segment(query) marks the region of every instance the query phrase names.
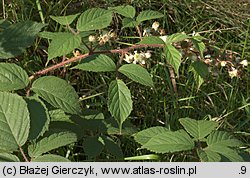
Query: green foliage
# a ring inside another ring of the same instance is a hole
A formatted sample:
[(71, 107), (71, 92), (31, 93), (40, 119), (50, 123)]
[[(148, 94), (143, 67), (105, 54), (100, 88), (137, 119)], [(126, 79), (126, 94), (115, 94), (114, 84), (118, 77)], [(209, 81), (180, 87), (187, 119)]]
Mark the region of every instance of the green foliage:
[(6, 59), (14, 57), (19, 55), (24, 52), (27, 47), (31, 46), (35, 38), (38, 33), (45, 25), (43, 24), (30, 21), (23, 21), (25, 22), (21, 22), (14, 24), (11, 25), (2, 31), (0, 31), (0, 40), (1, 38), (0, 45), (0, 58)]
[(182, 125), (188, 133), (196, 139), (198, 139), (200, 140), (204, 138), (214, 130), (218, 125), (218, 123), (213, 121), (199, 120), (198, 121), (188, 118), (183, 118), (179, 120)]
[(117, 121), (119, 125), (120, 131), (121, 132), (122, 125), (123, 123), (127, 118), (131, 112), (132, 110), (132, 102), (131, 95), (130, 91), (126, 85), (122, 80), (115, 80), (110, 83), (108, 91), (108, 99), (109, 97), (108, 104), (108, 108), (111, 114)]
[(37, 157), (52, 150), (72, 143), (77, 141), (77, 137), (76, 134), (68, 132), (62, 132), (60, 133), (56, 133), (49, 136), (43, 138), (34, 144), (29, 145), (29, 156), (33, 158)]
[(22, 89), (28, 86), (29, 82), (28, 76), (25, 70), (15, 64), (4, 63), (0, 63), (0, 91), (12, 91)]
[(70, 85), (64, 80), (57, 77), (51, 76), (46, 76), (38, 79), (34, 82), (32, 86), (32, 90), (46, 101), (56, 108), (60, 108), (66, 112), (73, 114), (77, 114), (81, 113), (81, 108), (80, 104), (78, 100), (78, 96), (73, 87)]
[(30, 123), (29, 114), (26, 102), (25, 101), (22, 97), (15, 94), (4, 92), (0, 92), (0, 123), (1, 121), (0, 129), (2, 132), (0, 136), (0, 150), (2, 151), (9, 152), (16, 151), (16, 149), (20, 146), (24, 145), (28, 138)]
[(155, 11), (149, 10), (145, 10), (147, 11), (143, 11), (136, 17), (136, 21), (140, 23), (147, 20), (155, 19), (160, 18), (164, 16), (162, 13)]
[(82, 31), (88, 31), (101, 29), (106, 27), (109, 26), (112, 20), (112, 11), (99, 8), (93, 8), (87, 10), (81, 14), (77, 22), (77, 30)]
[(111, 8), (109, 8), (115, 11), (115, 12), (125, 17), (132, 18), (134, 18), (136, 13), (136, 11), (134, 7), (129, 5), (125, 5), (127, 6), (119, 6)]
[[(112, 6), (106, 10), (83, 2), (86, 11), (75, 14), (67, 9), (74, 1), (66, 5), (65, 2), (58, 3), (56, 8), (47, 7), (47, 3), (42, 3), (38, 13), (42, 23), (37, 23), (27, 19), (27, 14), (35, 14), (31, 18), (37, 21), (36, 14), (32, 10), (28, 13), (23, 2), (6, 2), (10, 9), (5, 12), (10, 21), (0, 19), (0, 131), (0, 161), (66, 162), (73, 161), (125, 160), (190, 161), (246, 161), (249, 150), (244, 147), (248, 142), (249, 100), (249, 82), (242, 84), (244, 80), (248, 81), (247, 61), (238, 61), (238, 53), (226, 50), (221, 50), (210, 43), (211, 36), (214, 41), (217, 37), (216, 31), (220, 26), (216, 23), (216, 30), (211, 26), (198, 33), (192, 32), (202, 24), (206, 27), (208, 23), (202, 23), (197, 18), (193, 24), (183, 24), (189, 29), (181, 28), (171, 29), (175, 24), (188, 18), (190, 14), (185, 14), (185, 18), (179, 19), (178, 9), (167, 4), (163, 6), (157, 2), (148, 4), (143, 1), (133, 2), (134, 7), (130, 5), (124, 5), (114, 6), (114, 2), (106, 2), (105, 7)], [(239, 44), (244, 48), (241, 56), (247, 58), (248, 29), (244, 44)], [(196, 116), (206, 117), (201, 120), (189, 119)], [(14, 3), (20, 3), (22, 8), (16, 11), (19, 6)], [(211, 29), (212, 34), (207, 35), (207, 29)], [(230, 77), (226, 76), (224, 72), (231, 72)], [(44, 15), (43, 8), (49, 10)], [(232, 130), (232, 135), (224, 130)], [(174, 68), (174, 73), (167, 69)], [(227, 42), (229, 46), (234, 39)], [(45, 25), (45, 31), (40, 32)], [(233, 79), (240, 76), (240, 80)], [(204, 33), (205, 37), (199, 36)], [(173, 7), (174, 16), (171, 11)], [(21, 15), (17, 14), (26, 11)], [(173, 4), (177, 2), (168, 2)]]
[(68, 33), (64, 32), (62, 33), (58, 33), (54, 36), (52, 37), (52, 41), (48, 49), (48, 60), (50, 60), (56, 57), (64, 55), (69, 53), (73, 51), (74, 49), (79, 47), (81, 43), (81, 38), (79, 35), (75, 35), (71, 33)]
[(126, 76), (132, 80), (141, 84), (144, 85), (151, 87), (155, 87), (154, 86), (152, 79), (146, 69), (145, 69), (139, 65), (135, 64), (126, 64), (124, 65), (118, 69), (118, 71)]
[[(215, 131), (216, 127), (218, 127), (218, 123), (213, 121), (200, 120), (196, 120), (188, 118), (179, 119), (180, 122), (185, 129), (186, 130), (171, 131), (163, 127), (155, 127), (143, 130), (134, 135), (134, 139), (143, 146), (141, 148), (147, 149), (156, 153), (171, 153), (181, 151), (186, 151), (196, 149), (198, 156), (201, 161), (208, 161), (210, 162), (217, 161), (217, 162), (222, 160), (222, 156), (226, 157), (230, 161), (243, 161), (243, 158), (231, 147), (239, 147), (242, 143), (238, 140), (232, 137), (229, 133), (222, 131)], [(199, 143), (206, 142), (207, 147), (195, 146), (195, 142)], [(194, 139), (194, 140), (187, 134), (189, 133)]]
[(166, 58), (167, 62), (173, 67), (176, 74), (178, 74), (179, 69), (181, 62), (181, 54), (175, 47), (170, 44), (169, 44), (164, 47), (164, 51)]
[(62, 25), (70, 25), (77, 17), (78, 15), (79, 17), (79, 13), (77, 13), (77, 14), (65, 16), (61, 17), (63, 16), (50, 16), (51, 18), (57, 22)]
[(89, 57), (85, 59), (79, 64), (73, 67), (72, 69), (79, 69), (84, 71), (101, 72), (105, 72), (116, 71), (116, 66), (112, 59), (106, 55), (102, 54), (98, 55), (94, 55)]

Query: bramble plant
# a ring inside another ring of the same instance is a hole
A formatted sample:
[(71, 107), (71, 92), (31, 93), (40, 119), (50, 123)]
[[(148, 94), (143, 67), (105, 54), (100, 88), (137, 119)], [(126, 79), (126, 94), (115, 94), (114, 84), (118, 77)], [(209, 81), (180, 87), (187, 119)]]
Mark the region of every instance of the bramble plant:
[[(113, 7), (108, 9), (92, 8), (77, 14), (65, 16), (49, 16), (64, 29), (64, 31), (56, 32), (45, 31), (46, 24), (29, 21), (25, 21), (12, 24), (6, 20), (0, 20), (0, 58), (6, 61), (0, 63), (0, 155), (0, 161), (75, 161), (69, 160), (70, 148), (64, 157), (59, 153), (51, 151), (64, 146), (68, 146), (72, 149), (83, 148), (87, 160), (96, 159), (104, 151), (108, 152), (117, 160), (124, 160), (123, 154), (119, 144), (115, 141), (123, 135), (133, 135), (136, 142), (142, 145), (141, 149), (146, 149), (157, 154), (146, 155), (141, 157), (129, 157), (125, 160), (144, 159), (158, 159), (163, 154), (184, 151), (193, 156), (195, 161), (244, 161), (239, 153), (242, 143), (225, 131), (218, 131), (218, 122), (209, 120), (196, 120), (188, 118), (180, 118), (179, 120), (184, 129), (173, 131), (166, 127), (157, 126), (137, 132), (129, 123), (128, 119), (133, 109), (133, 97), (127, 83), (128, 79), (141, 85), (146, 85), (151, 92), (155, 92), (155, 87), (151, 76), (147, 70), (148, 60), (153, 59), (154, 55), (153, 49), (157, 49), (160, 54), (165, 60), (164, 65), (168, 68), (173, 88), (177, 95), (176, 79), (184, 56), (191, 62), (189, 69), (195, 80), (198, 89), (208, 77), (212, 62), (204, 54), (206, 47), (204, 42), (205, 38), (196, 33), (189, 35), (182, 32), (169, 35), (161, 28), (161, 24), (155, 20), (164, 17), (162, 13), (151, 10), (146, 10), (137, 14), (134, 7), (129, 5)], [(103, 73), (110, 73), (112, 80), (107, 82), (107, 98), (103, 98), (107, 104), (107, 109), (110, 114), (88, 109), (80, 103), (85, 97), (79, 97), (74, 86), (62, 77), (55, 76), (53, 72), (60, 68), (64, 68), (64, 76), (69, 72), (80, 72), (85, 71)], [(48, 42), (46, 67), (32, 74), (24, 70), (22, 66), (9, 62), (9, 60), (25, 52), (28, 47), (32, 45), (36, 38), (41, 38)], [(216, 61), (222, 67), (228, 67), (230, 77), (237, 77), (247, 64), (247, 61), (242, 60), (238, 68), (226, 61)], [(127, 28), (134, 29), (138, 35), (127, 39), (138, 40), (134, 45), (119, 36), (119, 31)], [(123, 26), (115, 29), (109, 28), (114, 18), (121, 20), (118, 24)], [(154, 20), (153, 25), (142, 30), (143, 23)], [(80, 143), (84, 146), (75, 146), (74, 143)]]

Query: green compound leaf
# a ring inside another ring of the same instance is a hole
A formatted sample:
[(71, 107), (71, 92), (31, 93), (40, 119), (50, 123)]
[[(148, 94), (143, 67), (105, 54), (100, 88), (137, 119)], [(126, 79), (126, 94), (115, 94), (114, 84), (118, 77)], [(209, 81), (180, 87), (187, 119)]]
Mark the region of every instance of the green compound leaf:
[(45, 76), (35, 80), (32, 86), (32, 90), (36, 93), (46, 101), (56, 108), (60, 108), (66, 112), (72, 114), (81, 114), (81, 107), (79, 102), (77, 93), (76, 92), (73, 87), (64, 80), (57, 77), (51, 76)]
[(19, 158), (15, 155), (7, 153), (0, 153), (0, 162), (20, 162)]
[(31, 124), (30, 128), (29, 139), (33, 140), (44, 134), (44, 132), (48, 130), (50, 120), (48, 111), (44, 103), (37, 97), (28, 97), (30, 98), (26, 98), (26, 100), (30, 114), (30, 122), (31, 120), (30, 126)]
[(29, 82), (29, 79), (27, 74), (25, 70), (15, 64), (5, 63), (0, 63), (0, 91), (10, 91), (22, 89), (28, 86)]
[(130, 27), (134, 27), (138, 25), (139, 23), (133, 19), (131, 18), (125, 18), (127, 17), (123, 18), (122, 22), (123, 26), (123, 28)]
[(77, 17), (80, 13), (77, 13), (77, 14), (65, 16), (50, 16), (51, 18), (57, 22), (62, 25), (70, 25)]
[(160, 18), (164, 16), (162, 13), (155, 11), (149, 10), (145, 10), (147, 11), (143, 11), (137, 16), (136, 21), (140, 23), (147, 20), (155, 19)]
[(70, 160), (64, 157), (58, 155), (50, 154), (44, 154), (46, 155), (39, 156), (31, 160), (31, 162), (70, 162)]
[(28, 138), (30, 125), (29, 112), (25, 100), (21, 97), (15, 94), (3, 92), (0, 92), (0, 132), (1, 130), (0, 139), (0, 153), (1, 151), (10, 152), (15, 151), (18, 147), (24, 145)]
[(139, 65), (135, 64), (126, 64), (124, 65), (118, 69), (118, 71), (126, 76), (132, 80), (141, 84), (144, 85), (151, 87), (154, 87), (154, 85), (151, 77), (147, 70)]
[(164, 46), (165, 42), (160, 38), (155, 36), (148, 36), (150, 37), (145, 37), (142, 39), (143, 40), (138, 43), (140, 44), (163, 44)]
[(180, 131), (173, 132), (169, 131), (170, 132), (164, 132), (160, 134), (158, 134), (154, 137), (153, 137), (145, 144), (141, 147), (157, 153), (166, 153), (170, 152), (171, 153), (175, 152), (180, 151), (190, 150), (194, 148), (194, 142), (186, 132), (182, 130), (178, 130)]
[(88, 31), (102, 29), (110, 25), (110, 24), (112, 20), (112, 11), (99, 8), (91, 8), (82, 13), (77, 22), (77, 30), (80, 31)]
[(72, 68), (73, 69), (78, 69), (86, 71), (99, 72), (105, 72), (116, 71), (116, 66), (112, 59), (106, 55), (102, 54), (98, 55), (93, 55), (85, 59), (79, 64)]
[(198, 120), (196, 120), (188, 118), (183, 118), (178, 120), (180, 121), (180, 122), (187, 132), (196, 139), (200, 139), (204, 138), (214, 130), (218, 125), (218, 123), (214, 121)]
[(219, 162), (221, 159), (220, 153), (219, 155), (217, 152), (212, 151), (208, 149), (204, 149), (206, 150), (198, 150), (198, 155), (201, 161), (204, 162)]
[(28, 153), (30, 157), (37, 157), (43, 154), (60, 147), (73, 143), (77, 141), (77, 137), (76, 134), (69, 132), (61, 132), (59, 133), (55, 133), (49, 136), (42, 139), (38, 142), (28, 146)]
[(176, 33), (174, 34), (173, 34), (168, 37), (167, 36), (166, 43), (167, 44), (169, 44), (182, 41), (186, 39), (192, 38), (191, 37), (183, 33)]
[(132, 110), (132, 102), (130, 90), (127, 87), (125, 83), (121, 80), (115, 80), (110, 83), (108, 91), (108, 108), (113, 117), (115, 118), (119, 125), (121, 131), (122, 124), (126, 119), (128, 117)]
[(166, 58), (167, 62), (173, 67), (176, 74), (178, 74), (179, 69), (181, 62), (181, 57), (182, 57), (180, 52), (173, 46), (169, 44), (164, 47), (164, 51)]
[(166, 127), (157, 126), (156, 127), (152, 127), (141, 131), (135, 134), (134, 137), (135, 141), (141, 144), (142, 145), (146, 144), (150, 139), (158, 135), (159, 134), (166, 133), (164, 132), (169, 132), (169, 129), (165, 128)]
[(136, 11), (134, 7), (129, 5), (125, 5), (127, 6), (120, 6), (109, 8), (115, 11), (117, 13), (125, 17), (132, 18), (136, 17), (135, 16)]
[(221, 145), (227, 147), (225, 146), (232, 147), (237, 147), (242, 145), (242, 142), (237, 139), (236, 139), (230, 134), (226, 132), (222, 131), (215, 131), (211, 133), (207, 138), (207, 144), (210, 146), (217, 145)]
[(27, 47), (31, 46), (38, 33), (45, 25), (43, 24), (30, 21), (23, 21), (25, 22), (21, 22), (14, 24), (11, 25), (2, 32), (0, 32), (0, 58), (5, 59), (11, 58), (19, 55), (23, 53)]
[(79, 47), (81, 43), (81, 37), (78, 35), (74, 35), (71, 33), (63, 32), (61, 33), (57, 33), (52, 39), (52, 41), (49, 46), (48, 51), (48, 60), (50, 60), (56, 57), (64, 55), (69, 53), (73, 51), (74, 49)]

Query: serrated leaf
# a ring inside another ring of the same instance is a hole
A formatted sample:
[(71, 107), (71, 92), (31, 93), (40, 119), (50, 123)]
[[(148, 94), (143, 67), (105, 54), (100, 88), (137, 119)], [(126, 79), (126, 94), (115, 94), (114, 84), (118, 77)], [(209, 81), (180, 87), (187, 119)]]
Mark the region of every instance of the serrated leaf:
[(181, 118), (179, 120), (181, 124), (185, 129), (188, 133), (196, 139), (200, 139), (199, 140), (206, 137), (209, 134), (218, 126), (218, 123), (214, 121), (198, 120), (191, 119), (189, 118)]
[(126, 85), (122, 80), (115, 80), (110, 83), (108, 91), (108, 108), (111, 114), (116, 120), (121, 128), (122, 124), (126, 119), (128, 117), (132, 110), (132, 102), (131, 95), (130, 91)]
[(154, 36), (147, 36), (149, 37), (145, 37), (142, 39), (143, 40), (138, 43), (140, 44), (161, 44), (165, 45), (165, 43), (161, 38)]
[(78, 69), (86, 71), (99, 72), (105, 72), (116, 71), (116, 66), (112, 59), (106, 55), (102, 54), (98, 55), (94, 55), (89, 57), (85, 59), (79, 64), (72, 68), (73, 69)]
[(79, 47), (81, 43), (81, 38), (79, 35), (75, 35), (71, 33), (63, 32), (59, 33), (57, 33), (52, 39), (52, 41), (49, 46), (48, 51), (48, 60), (50, 60), (56, 57), (64, 55), (69, 53), (73, 51), (74, 49)]
[(199, 37), (201, 36), (194, 36), (192, 39), (192, 41), (194, 45), (194, 46), (199, 52), (202, 58), (203, 58), (203, 54), (206, 47), (204, 43), (203, 43)]
[(44, 132), (48, 130), (50, 120), (48, 111), (44, 103), (38, 98), (34, 97), (29, 97), (31, 98), (26, 98), (26, 101), (28, 105), (28, 109), (30, 114), (30, 128), (29, 139), (33, 140), (44, 134)]
[(242, 157), (234, 150), (230, 148), (226, 147), (223, 145), (215, 144), (217, 145), (212, 145), (208, 146), (207, 150), (208, 148), (208, 150), (216, 152), (224, 156), (230, 160), (230, 161), (235, 162), (242, 162), (244, 161)]
[(44, 32), (40, 32), (39, 31), (38, 36), (42, 38), (51, 39), (55, 38), (58, 33), (62, 33), (60, 32), (56, 33), (58, 32), (54, 32), (42, 31)]
[(39, 156), (31, 160), (31, 162), (70, 162), (70, 160), (64, 157), (58, 155), (50, 154), (44, 154), (46, 155)]
[(22, 89), (28, 86), (29, 82), (29, 79), (27, 74), (25, 70), (22, 69), (22, 68), (15, 64), (7, 63), (0, 63), (0, 90), (3, 91), (10, 91)]
[(221, 145), (225, 147), (227, 146), (230, 147), (237, 147), (242, 145), (242, 142), (237, 139), (236, 139), (230, 134), (226, 132), (222, 131), (215, 131), (211, 133), (207, 138), (207, 144), (210, 146), (217, 145)]
[(104, 147), (104, 145), (100, 139), (102, 137), (87, 137), (86, 141), (85, 139), (84, 142), (83, 147), (85, 154), (87, 154), (90, 158), (95, 157), (99, 155), (102, 151)]
[(21, 22), (14, 24), (11, 25), (2, 32), (0, 32), (0, 58), (5, 59), (11, 58), (19, 55), (24, 52), (27, 47), (31, 46), (35, 38), (38, 33), (45, 25), (40, 23), (29, 21), (23, 21), (25, 22)]
[(173, 34), (167, 37), (166, 42), (166, 44), (169, 44), (182, 41), (186, 39), (191, 38), (191, 37), (183, 33), (176, 33), (174, 34)]
[(195, 71), (196, 71), (198, 75), (204, 79), (206, 79), (209, 73), (208, 67), (204, 62), (198, 61), (194, 61), (191, 65)]
[(127, 6), (119, 6), (109, 8), (116, 11), (115, 12), (123, 16), (130, 18), (134, 18), (135, 16), (135, 14), (136, 12), (134, 7), (129, 5), (125, 5)]
[(15, 94), (4, 92), (0, 92), (0, 132), (1, 130), (0, 139), (0, 152), (3, 151), (10, 152), (14, 151), (20, 146), (24, 145), (27, 140), (29, 132), (30, 125), (29, 112), (26, 103), (22, 97)]
[(221, 158), (220, 154), (217, 153), (213, 151), (206, 149), (208, 150), (200, 150), (198, 151), (198, 155), (201, 161), (204, 162), (218, 162), (222, 159)]
[(51, 18), (57, 22), (62, 25), (70, 25), (76, 18), (80, 13), (77, 13), (77, 14), (65, 16), (50, 16), (50, 18)]
[(136, 21), (141, 23), (142, 22), (148, 20), (160, 18), (164, 16), (163, 14), (157, 11), (147, 10), (145, 11), (143, 11), (137, 16)]
[(32, 90), (36, 93), (46, 101), (56, 108), (60, 108), (66, 112), (68, 113), (75, 114), (81, 114), (81, 107), (79, 102), (77, 93), (76, 92), (72, 86), (70, 85), (64, 80), (54, 76), (44, 76), (34, 81), (33, 85), (32, 86)]
[(178, 74), (179, 69), (181, 62), (181, 57), (182, 57), (180, 52), (173, 46), (169, 44), (164, 47), (164, 51), (166, 58), (167, 62), (173, 67), (176, 74)]
[(138, 25), (139, 23), (133, 19), (131, 18), (123, 18), (122, 22), (123, 26), (123, 28), (130, 27), (134, 27)]
[(154, 86), (152, 79), (147, 70), (139, 65), (135, 64), (126, 64), (122, 66), (118, 69), (118, 71), (126, 76), (132, 80), (141, 84), (144, 85), (151, 87), (155, 87)]
[(173, 153), (173, 152), (189, 150), (193, 149), (194, 147), (195, 146), (193, 141), (187, 133), (183, 131), (178, 131), (174, 132), (168, 131), (170, 132), (166, 132), (159, 134), (158, 134), (154, 137), (150, 139), (147, 143), (142, 145), (142, 148), (144, 148), (157, 153), (169, 153), (167, 152)]
[(77, 135), (73, 133), (69, 132), (63, 132), (59, 133), (56, 133), (42, 139), (34, 144), (28, 146), (28, 153), (30, 157), (37, 157), (43, 154), (60, 147), (73, 143), (77, 141)]
[(7, 153), (0, 153), (0, 162), (20, 162), (19, 158), (15, 155)]
[(159, 134), (166, 133), (164, 132), (169, 132), (169, 129), (165, 128), (166, 127), (157, 126), (156, 127), (152, 127), (141, 131), (135, 134), (134, 137), (135, 141), (141, 144), (142, 145), (146, 144), (150, 139), (158, 135)]
[(110, 24), (112, 20), (112, 11), (99, 8), (91, 8), (82, 13), (77, 22), (77, 30), (80, 31), (86, 31), (102, 29), (110, 25)]

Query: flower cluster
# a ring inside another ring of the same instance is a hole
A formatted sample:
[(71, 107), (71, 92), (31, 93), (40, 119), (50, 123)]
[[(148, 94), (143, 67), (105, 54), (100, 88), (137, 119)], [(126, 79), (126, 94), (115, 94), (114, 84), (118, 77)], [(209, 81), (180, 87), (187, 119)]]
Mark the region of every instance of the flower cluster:
[(117, 38), (117, 34), (111, 30), (112, 31), (110, 31), (106, 33), (100, 34), (98, 37), (93, 35), (90, 35), (88, 39), (90, 41), (88, 42), (92, 42), (93, 43), (98, 41), (101, 46), (108, 42), (109, 41), (113, 39)]
[(132, 63), (136, 64), (138, 63), (142, 65), (145, 65), (146, 63), (146, 59), (152, 58), (151, 57), (151, 52), (149, 51), (145, 52), (141, 52), (139, 53), (136, 51), (135, 50), (133, 55), (132, 53), (125, 54), (125, 56), (124, 60), (128, 63)]

